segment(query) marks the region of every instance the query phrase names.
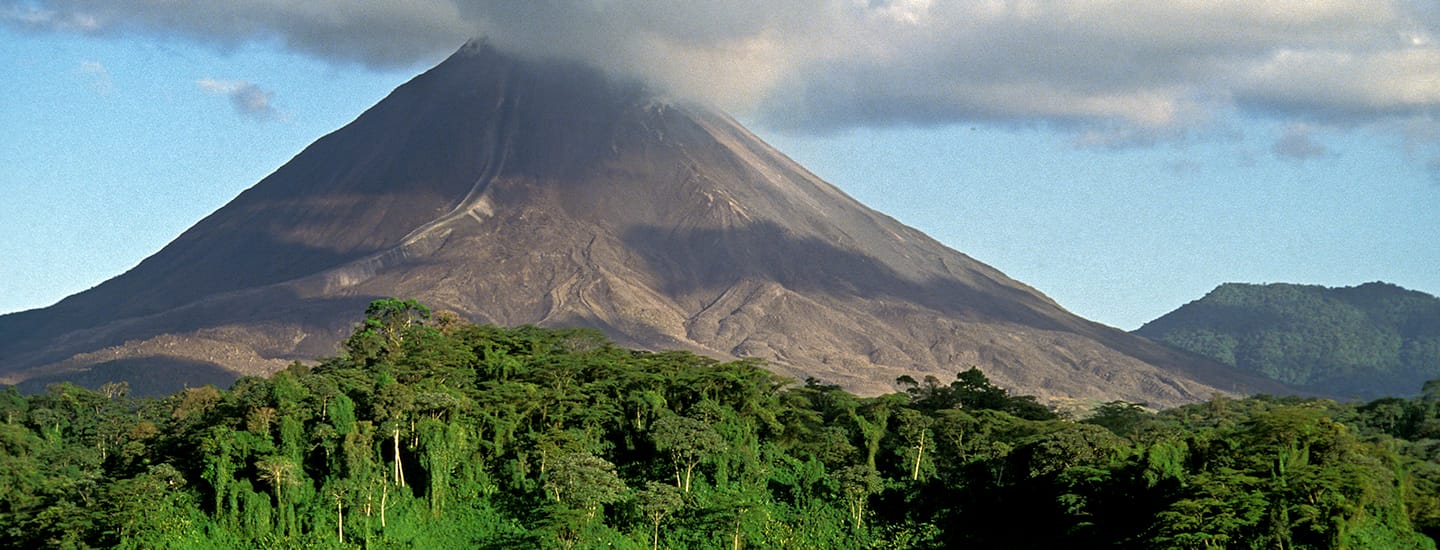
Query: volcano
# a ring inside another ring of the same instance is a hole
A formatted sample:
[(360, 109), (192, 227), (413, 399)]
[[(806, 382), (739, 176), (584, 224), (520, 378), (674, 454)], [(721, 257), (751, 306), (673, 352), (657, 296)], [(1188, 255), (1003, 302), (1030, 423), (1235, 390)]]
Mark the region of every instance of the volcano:
[(682, 349), (722, 359), (753, 357), (796, 379), (812, 377), (863, 393), (891, 392), (895, 377), (933, 375), (947, 383), (957, 371), (977, 365), (999, 385), (1046, 399), (1122, 399), (1164, 406), (1205, 399), (1220, 391), (1285, 391), (1273, 383), (1075, 316), (1039, 292), (850, 198), (763, 142), (723, 113), (652, 93), (645, 88), (575, 64), (518, 57), (474, 41), (437, 66), (407, 83), (348, 125), (323, 138), (131, 270), (48, 308), (0, 316), (0, 382), (36, 387), (60, 379), (89, 385), (126, 378), (138, 392), (156, 393), (272, 372), (294, 361), (332, 355), (373, 298), (408, 297), (479, 323), (595, 327), (621, 345), (647, 349)]

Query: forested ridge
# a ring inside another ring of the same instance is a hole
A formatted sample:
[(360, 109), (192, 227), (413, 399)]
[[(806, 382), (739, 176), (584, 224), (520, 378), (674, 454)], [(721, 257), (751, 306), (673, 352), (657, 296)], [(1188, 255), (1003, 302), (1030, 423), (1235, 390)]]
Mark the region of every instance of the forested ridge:
[(893, 394), (861, 398), (819, 381), (784, 381), (752, 361), (720, 362), (684, 352), (654, 353), (619, 349), (591, 330), (475, 326), (408, 300), (377, 300), (337, 356), (263, 377), (242, 378), (229, 389), (193, 388), (162, 398), (131, 398), (121, 383), (95, 391), (63, 383), (26, 397), (10, 386), (0, 393), (0, 547), (277, 548), (1433, 548), (1440, 526), (1440, 382), (1426, 384), (1420, 397), (1352, 403), (1272, 397), (1224, 398), (1155, 413), (1135, 403), (1107, 402), (1082, 421), (1060, 417), (1031, 398), (1011, 395), (971, 368), (950, 381), (901, 377)]
[(1413, 395), (1426, 380), (1440, 378), (1440, 298), (1379, 282), (1343, 288), (1287, 284), (1223, 284), (1207, 295), (1141, 327), (1136, 333), (1282, 382), (1327, 395), (1373, 399), (1389, 395)]

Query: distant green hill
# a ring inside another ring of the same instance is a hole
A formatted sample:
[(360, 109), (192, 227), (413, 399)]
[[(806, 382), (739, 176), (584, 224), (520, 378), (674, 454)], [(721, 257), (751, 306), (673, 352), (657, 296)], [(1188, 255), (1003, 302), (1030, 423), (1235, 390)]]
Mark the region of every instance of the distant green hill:
[(1134, 333), (1299, 387), (1335, 396), (1368, 398), (1418, 393), (1424, 381), (1440, 378), (1440, 298), (1377, 281), (1354, 287), (1330, 288), (1320, 286), (1285, 284), (1223, 284), (1207, 295), (1141, 327)]

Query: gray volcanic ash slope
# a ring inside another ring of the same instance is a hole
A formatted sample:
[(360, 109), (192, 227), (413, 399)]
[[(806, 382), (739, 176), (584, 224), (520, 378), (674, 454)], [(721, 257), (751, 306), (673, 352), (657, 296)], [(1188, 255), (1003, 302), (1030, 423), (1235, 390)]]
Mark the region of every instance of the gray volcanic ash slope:
[(1206, 398), (1218, 391), (1285, 391), (1280, 386), (1074, 316), (1035, 290), (855, 201), (776, 151), (721, 113), (647, 94), (582, 67), (522, 60), (471, 43), (442, 64), (409, 82), (346, 127), (326, 136), (131, 271), (50, 307), (0, 317), (0, 381), (11, 383), (69, 379), (92, 383), (125, 376), (142, 389), (158, 391), (272, 371), (291, 361), (332, 354), (371, 298), (406, 296), (482, 323), (596, 326), (624, 346), (686, 349), (720, 358), (760, 357), (781, 373), (803, 379), (812, 376), (865, 393), (889, 391), (895, 376), (932, 374), (948, 382), (958, 370), (978, 365), (1000, 385), (1046, 398), (1122, 399), (1169, 405)]

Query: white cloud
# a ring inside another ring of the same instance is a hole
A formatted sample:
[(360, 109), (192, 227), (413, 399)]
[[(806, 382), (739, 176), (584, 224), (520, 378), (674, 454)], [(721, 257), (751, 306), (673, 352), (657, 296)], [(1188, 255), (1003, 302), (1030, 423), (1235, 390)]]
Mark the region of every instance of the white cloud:
[(1113, 145), (1171, 139), (1238, 111), (1289, 120), (1363, 124), (1440, 113), (1440, 7), (1432, 0), (1278, 0), (1262, 2), (1199, 0), (794, 0), (783, 2), (760, 0), (643, 2), (638, 0), (421, 0), (384, 2), (372, 0), (232, 0), (223, 4), (159, 3), (142, 0), (1, 0), (13, 25), (60, 29), (62, 21), (90, 21), (88, 32), (178, 35), (226, 47), (254, 40), (277, 40), (297, 51), (328, 59), (384, 66), (434, 60), (476, 35), (513, 52), (578, 59), (647, 79), (676, 94), (700, 98), (736, 112), (756, 114), (772, 125), (810, 131), (874, 125), (986, 122), (1053, 125), (1072, 129), (1082, 141)]
[(89, 84), (93, 92), (101, 96), (109, 96), (114, 94), (116, 89), (112, 78), (107, 68), (101, 63), (97, 61), (85, 61), (80, 64), (78, 71), (82, 74), (86, 76), (89, 81)]
[(196, 82), (199, 88), (209, 93), (227, 96), (235, 110), (240, 114), (260, 120), (267, 120), (272, 118), (278, 113), (272, 104), (274, 93), (264, 89), (253, 83), (242, 81), (226, 81), (210, 79), (203, 79)]
[(1280, 50), (1242, 76), (1243, 84), (1237, 90), (1246, 100), (1258, 105), (1270, 105), (1293, 112), (1308, 113), (1317, 118), (1368, 118), (1383, 114), (1410, 114), (1435, 110), (1440, 104), (1440, 48), (1422, 45), (1366, 52)]
[(102, 28), (102, 23), (93, 16), (82, 12), (72, 12), (62, 13), (52, 10), (46, 10), (24, 3), (7, 0), (0, 4), (5, 9), (0, 9), (0, 22), (31, 30), (44, 30), (78, 32), (93, 32)]

